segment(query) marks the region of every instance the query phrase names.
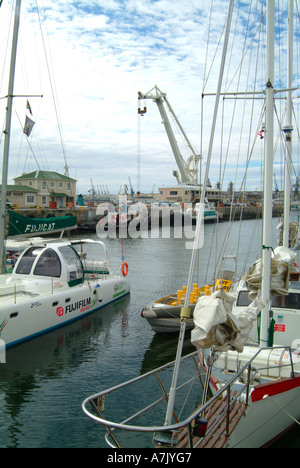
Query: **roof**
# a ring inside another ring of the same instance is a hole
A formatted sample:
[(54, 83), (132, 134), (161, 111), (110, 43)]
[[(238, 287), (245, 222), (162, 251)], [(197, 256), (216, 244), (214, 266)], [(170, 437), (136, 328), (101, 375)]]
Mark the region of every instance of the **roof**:
[(61, 193), (51, 192), (51, 196), (58, 197), (69, 197), (71, 196), (65, 193)]
[(76, 181), (76, 179), (51, 171), (44, 171), (38, 170), (30, 173), (24, 174), (21, 176), (15, 178), (14, 180), (26, 180), (39, 179), (48, 180), (55, 181), (53, 180), (68, 181)]
[[(38, 192), (40, 191), (36, 189), (29, 186), (23, 185), (7, 185), (7, 192)], [(0, 188), (1, 190), (1, 186), (0, 184)]]

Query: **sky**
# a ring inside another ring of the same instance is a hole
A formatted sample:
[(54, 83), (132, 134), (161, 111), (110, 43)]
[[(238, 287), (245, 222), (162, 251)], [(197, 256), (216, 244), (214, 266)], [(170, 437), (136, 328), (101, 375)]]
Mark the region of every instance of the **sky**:
[[(177, 167), (157, 106), (152, 100), (144, 101), (148, 112), (142, 117), (138, 115), (138, 91), (148, 92), (156, 85), (165, 93), (176, 115), (197, 153), (203, 155), (203, 172), (205, 168), (215, 97), (210, 95), (204, 98), (203, 110), (201, 100), (205, 77), (209, 74), (205, 88), (206, 93), (215, 93), (223, 39), (222, 33), (228, 9), (228, 0), (213, 0), (213, 7), (208, 0), (27, 0), (22, 6), (15, 85), (15, 95), (28, 95), (35, 125), (29, 140), (22, 132), (26, 111), (27, 98), (17, 96), (14, 100), (13, 125), (9, 166), (9, 183), (13, 183), (13, 178), (36, 169), (57, 171), (63, 174), (66, 163), (71, 177), (77, 179), (77, 193), (88, 193), (92, 183), (97, 190), (107, 186), (111, 193), (116, 193), (131, 181), (134, 191), (157, 193), (159, 187), (177, 184), (173, 172)], [(244, 134), (251, 125), (252, 136), (257, 135), (262, 102), (258, 102), (255, 111), (249, 101), (221, 101), (210, 175), (213, 187), (221, 179), (225, 191), (231, 179), (238, 188), (243, 178), (247, 151), (253, 144)], [(261, 3), (249, 1), (239, 1), (233, 17), (234, 33), (231, 37), (224, 79), (224, 89), (253, 89), (255, 62), (260, 62), (256, 54), (258, 43), (263, 51), (264, 41), (257, 24)], [(12, 0), (4, 0), (0, 9), (0, 98), (7, 95), (10, 40), (12, 24)], [(261, 189), (261, 172), (263, 145), (258, 138), (248, 172), (247, 189)], [(276, 70), (283, 70), (286, 59), (285, 27), (282, 16), (277, 18), (277, 32), (281, 39), (282, 51), (276, 60)], [(263, 62), (256, 76), (258, 90), (264, 90)], [(6, 100), (0, 99), (0, 123), (4, 127)], [(275, 168), (279, 181), (283, 165), (278, 161)], [(191, 153), (182, 146), (182, 154), (186, 160)], [(280, 72), (283, 87), (287, 80), (284, 72)], [(239, 68), (240, 60), (245, 54), (244, 68)], [(279, 104), (279, 115), (284, 115), (283, 104)], [(233, 121), (230, 114), (234, 109), (237, 114)], [(300, 76), (295, 68), (296, 84)], [(3, 137), (1, 137), (1, 152), (3, 148)], [(299, 155), (299, 143), (295, 150)]]

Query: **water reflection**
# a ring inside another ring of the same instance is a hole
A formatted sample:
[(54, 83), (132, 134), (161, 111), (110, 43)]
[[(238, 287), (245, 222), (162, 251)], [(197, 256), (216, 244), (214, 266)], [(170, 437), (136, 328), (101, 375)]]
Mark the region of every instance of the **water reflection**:
[[(116, 320), (122, 320), (122, 334), (126, 336), (128, 319), (127, 310), (130, 300), (130, 296), (126, 296), (118, 301), (82, 319), (11, 349), (7, 353), (5, 365), (1, 365), (0, 391), (2, 411), (0, 417), (2, 447), (13, 447), (18, 446), (20, 435), (27, 436), (26, 432), (34, 419), (33, 415), (39, 414), (41, 420), (46, 409), (50, 410), (48, 406), (44, 407), (45, 402), (36, 396), (40, 393), (46, 391), (49, 405), (53, 405), (53, 400), (59, 405), (62, 398), (61, 387), (55, 383), (65, 379), (66, 385), (66, 394), (70, 391), (67, 381), (89, 361), (95, 361), (101, 352), (111, 342), (111, 328)], [(31, 407), (32, 419), (28, 420), (24, 427), (23, 414)], [(53, 418), (57, 417), (57, 408), (52, 406)], [(36, 432), (34, 446), (42, 436)], [(38, 430), (39, 424), (35, 422), (35, 429)], [(76, 396), (74, 387), (74, 395), (71, 395), (71, 399)], [(73, 403), (69, 402), (69, 410)], [(80, 412), (80, 406), (76, 411)], [(66, 406), (66, 416), (68, 411)], [(33, 443), (32, 439), (29, 444)]]

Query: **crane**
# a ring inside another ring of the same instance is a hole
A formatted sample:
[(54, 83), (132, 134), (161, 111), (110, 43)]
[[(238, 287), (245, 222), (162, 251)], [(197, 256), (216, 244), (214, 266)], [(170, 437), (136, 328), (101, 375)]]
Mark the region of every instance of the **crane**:
[(129, 186), (130, 184), (131, 196), (133, 200), (134, 198), (134, 192), (131, 181), (130, 176), (129, 179)]
[[(162, 118), (162, 122), (164, 125), (180, 174), (176, 171), (173, 171), (173, 175), (177, 178), (178, 183), (183, 183), (191, 185), (195, 185), (199, 183), (198, 178), (198, 171), (199, 161), (201, 160), (201, 156), (197, 155), (176, 116), (167, 98), (165, 93), (161, 92), (159, 88), (156, 86), (149, 91), (149, 92), (145, 94), (139, 91), (138, 96), (138, 100), (152, 99), (157, 105)], [(181, 154), (165, 108), (165, 104), (174, 118), (176, 123), (192, 153), (186, 162)], [(147, 107), (140, 106), (138, 112), (142, 117), (147, 111)]]

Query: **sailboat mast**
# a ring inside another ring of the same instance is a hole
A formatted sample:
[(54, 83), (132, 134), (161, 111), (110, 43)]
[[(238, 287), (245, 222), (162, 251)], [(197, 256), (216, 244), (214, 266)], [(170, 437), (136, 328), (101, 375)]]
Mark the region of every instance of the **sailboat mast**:
[(287, 111), (286, 124), (283, 129), (285, 133), (286, 141), (285, 170), (285, 176), (284, 219), (283, 246), (287, 248), (289, 247), (289, 230), (290, 208), (291, 178), (292, 152), (292, 129), (293, 131), (292, 122), (292, 90), (291, 92), (293, 77), (293, 0), (289, 0), (288, 5), (288, 63), (287, 90), (288, 88), (287, 97)]
[(0, 264), (1, 272), (6, 273), (6, 259), (4, 241), (5, 241), (6, 219), (7, 184), (8, 174), (8, 166), (9, 152), (11, 128), (12, 107), (14, 83), (16, 61), (18, 37), (20, 19), (21, 5), (21, 0), (16, 0), (15, 16), (14, 25), (10, 69), (8, 93), (7, 100), (7, 104), (6, 123), (4, 133), (5, 134), (4, 141), (3, 166), (2, 171), (1, 203), (0, 212)]
[(266, 125), (264, 175), (264, 194), (263, 217), (263, 241), (262, 264), (262, 301), (264, 305), (261, 315), (260, 346), (263, 347), (267, 346), (268, 341), (269, 321), (269, 313), (271, 306), (270, 281), (271, 275), (272, 235), (272, 213), (273, 173), (273, 157), (274, 113), (274, 65), (275, 19), (275, 4), (274, 0), (267, 0), (267, 49), (266, 72)]
[[(229, 3), (225, 33), (219, 78), (216, 97), (211, 132), (209, 144), (207, 161), (200, 202), (200, 206), (204, 206), (207, 185), (215, 132), (218, 111), (224, 72), (225, 63), (231, 26), (233, 12), (234, 0), (230, 0)], [(181, 324), (174, 370), (170, 390), (168, 403), (165, 422), (165, 425), (170, 425), (172, 420), (175, 401), (177, 381), (179, 373), (180, 361), (182, 354), (184, 340), (186, 328), (186, 322), (185, 318), (181, 318)], [(196, 259), (200, 243), (201, 227), (202, 223), (204, 223), (203, 215), (199, 209), (194, 242), (191, 260), (184, 307), (185, 312), (189, 310), (190, 298), (192, 287), (193, 277), (195, 269)]]

